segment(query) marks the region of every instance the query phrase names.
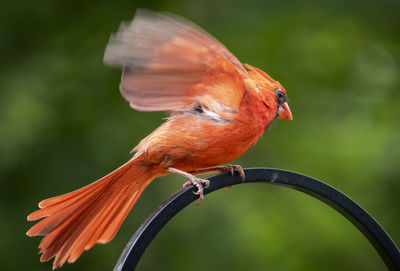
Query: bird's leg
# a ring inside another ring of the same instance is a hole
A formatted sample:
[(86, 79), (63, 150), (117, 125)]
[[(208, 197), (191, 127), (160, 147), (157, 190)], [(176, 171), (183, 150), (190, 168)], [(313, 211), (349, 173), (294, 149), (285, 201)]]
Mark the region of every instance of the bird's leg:
[(245, 175), (243, 169), (240, 165), (228, 165), (226, 166), (220, 166), (202, 169), (201, 169), (189, 172), (194, 175), (199, 174), (211, 172), (230, 172), (233, 177), (234, 171), (237, 171), (240, 175), (242, 179), (243, 183), (245, 179)]
[(185, 177), (189, 179), (189, 181), (184, 183), (182, 187), (188, 187), (192, 185), (196, 186), (197, 190), (197, 191), (192, 193), (199, 195), (199, 198), (200, 204), (204, 198), (204, 194), (203, 183), (205, 188), (209, 187), (210, 183), (208, 180), (199, 178), (195, 176), (194, 175), (181, 170), (175, 168), (169, 167), (167, 170), (172, 173), (176, 173)]

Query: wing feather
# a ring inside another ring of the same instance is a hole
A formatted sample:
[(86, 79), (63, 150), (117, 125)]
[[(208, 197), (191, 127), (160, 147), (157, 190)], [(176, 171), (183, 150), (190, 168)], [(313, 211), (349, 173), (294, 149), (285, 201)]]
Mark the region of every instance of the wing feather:
[(230, 53), (222, 44), (204, 30), (191, 22), (177, 16), (140, 9), (138, 10), (132, 23), (122, 23), (117, 33), (112, 36), (107, 47), (104, 58), (105, 63), (123, 68), (120, 89), (124, 98), (129, 101), (132, 108), (143, 111), (179, 111), (188, 109), (196, 103), (200, 103), (214, 110), (237, 111), (245, 90), (244, 80), (247, 76), (247, 71), (235, 56)]

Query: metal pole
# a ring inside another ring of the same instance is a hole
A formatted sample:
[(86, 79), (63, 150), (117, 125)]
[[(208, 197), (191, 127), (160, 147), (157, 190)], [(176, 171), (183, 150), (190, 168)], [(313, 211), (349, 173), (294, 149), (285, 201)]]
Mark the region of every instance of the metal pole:
[[(245, 169), (245, 174), (246, 178), (244, 183), (238, 174), (231, 176), (227, 173), (221, 174), (208, 178), (210, 181), (210, 186), (203, 192), (207, 194), (224, 187), (245, 183), (262, 182), (284, 186), (303, 192), (320, 200), (328, 205), (340, 213), (354, 225), (369, 241), (382, 258), (389, 270), (400, 270), (400, 252), (397, 246), (386, 232), (372, 216), (353, 200), (338, 190), (327, 184), (316, 179), (294, 172), (279, 169), (259, 168)], [(156, 208), (153, 212), (142, 224), (129, 241), (121, 255), (113, 271), (130, 271), (134, 270), (145, 250), (150, 243), (162, 227), (176, 214), (192, 202), (197, 200), (199, 196), (193, 195), (194, 187), (188, 187), (177, 192)]]

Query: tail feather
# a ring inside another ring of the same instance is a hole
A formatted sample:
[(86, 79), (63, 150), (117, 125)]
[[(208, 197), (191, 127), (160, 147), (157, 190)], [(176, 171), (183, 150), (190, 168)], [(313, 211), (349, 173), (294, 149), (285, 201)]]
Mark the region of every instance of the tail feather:
[(29, 215), (27, 219), (31, 221), (37, 220), (51, 215), (67, 207), (69, 207), (73, 204), (79, 204), (83, 201), (90, 199), (89, 195), (92, 195), (102, 189), (104, 190), (104, 182), (114, 177), (116, 172), (115, 171), (111, 173), (93, 183), (72, 192), (44, 200), (39, 203), (39, 207), (40, 209), (33, 212)]
[(43, 200), (39, 203), (39, 207), (42, 208), (52, 205), (67, 201), (67, 200), (77, 196), (80, 194), (85, 193), (92, 192), (96, 189), (103, 187), (102, 184), (102, 180), (111, 177), (111, 175), (115, 175), (115, 172), (112, 172), (107, 175), (96, 181), (86, 186), (71, 192), (62, 195), (62, 197), (58, 196), (53, 197)]
[[(125, 204), (126, 200), (127, 199), (121, 200), (118, 198), (123, 196), (127, 189), (125, 188), (119, 193), (115, 197), (115, 198), (106, 209), (98, 212), (96, 216), (92, 219), (81, 233), (74, 239), (79, 240), (70, 246), (69, 251), (72, 253), (68, 260), (70, 262), (74, 262), (82, 254), (84, 250), (90, 249), (95, 243), (104, 243), (109, 241), (113, 238), (108, 239), (103, 242), (98, 236), (110, 229), (110, 223), (107, 221), (115, 216), (112, 214), (120, 211), (121, 205)], [(121, 221), (122, 224), (123, 220), (126, 216), (124, 216)], [(111, 229), (115, 230), (115, 227)]]
[(40, 209), (30, 214), (28, 220), (44, 219), (33, 226), (26, 233), (30, 236), (45, 235), (40, 244), (41, 261), (46, 261), (54, 257), (53, 269), (62, 266), (66, 261), (73, 262), (86, 250), (90, 249), (95, 243), (106, 243), (113, 239), (127, 215), (147, 185), (152, 181), (156, 174), (141, 162), (141, 156), (138, 156), (113, 172), (95, 182), (75, 191), (62, 195), (44, 200), (39, 203)]

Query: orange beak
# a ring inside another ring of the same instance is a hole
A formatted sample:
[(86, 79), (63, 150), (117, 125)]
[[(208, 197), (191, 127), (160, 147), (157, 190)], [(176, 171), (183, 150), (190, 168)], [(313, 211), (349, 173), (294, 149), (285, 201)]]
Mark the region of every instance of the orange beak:
[(293, 120), (292, 114), (289, 107), (287, 101), (280, 106), (278, 113), (278, 117), (284, 119)]

